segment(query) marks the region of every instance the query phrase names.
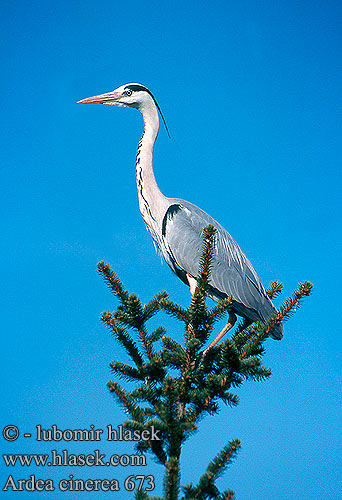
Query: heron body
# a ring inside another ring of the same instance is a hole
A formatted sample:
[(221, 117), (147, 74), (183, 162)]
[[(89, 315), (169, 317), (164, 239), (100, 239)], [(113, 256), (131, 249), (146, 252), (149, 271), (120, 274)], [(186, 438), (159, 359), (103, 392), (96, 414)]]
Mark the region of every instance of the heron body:
[[(133, 107), (140, 111), (144, 120), (144, 131), (139, 143), (136, 158), (136, 177), (140, 211), (148, 229), (170, 268), (193, 292), (198, 274), (204, 227), (211, 223), (216, 229), (216, 240), (211, 272), (209, 295), (216, 301), (232, 295), (232, 313), (227, 328), (221, 336), (234, 324), (234, 313), (246, 319), (249, 323), (253, 321), (265, 321), (277, 311), (268, 296), (259, 277), (248, 259), (233, 238), (222, 226), (203, 210), (189, 202), (176, 198), (169, 198), (163, 195), (158, 186), (153, 172), (153, 151), (159, 128), (159, 111), (164, 119), (160, 109), (151, 92), (145, 87), (136, 83), (121, 86), (112, 92), (84, 99), (78, 102), (85, 103), (101, 103), (111, 105)], [(274, 339), (283, 338), (283, 325), (279, 324), (271, 334)], [(217, 342), (219, 335), (211, 345)]]

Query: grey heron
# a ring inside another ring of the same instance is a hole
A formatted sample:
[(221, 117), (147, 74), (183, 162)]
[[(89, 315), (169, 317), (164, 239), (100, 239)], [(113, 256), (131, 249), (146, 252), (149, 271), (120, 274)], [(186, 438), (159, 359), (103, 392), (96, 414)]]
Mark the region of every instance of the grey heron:
[[(195, 291), (202, 245), (202, 231), (209, 223), (216, 228), (215, 254), (211, 270), (209, 297), (217, 300), (232, 296), (232, 306), (227, 323), (205, 351), (214, 346), (234, 325), (238, 315), (244, 318), (246, 326), (255, 321), (265, 321), (277, 311), (268, 296), (260, 279), (249, 260), (229, 233), (208, 214), (190, 202), (177, 198), (170, 198), (163, 195), (158, 186), (153, 169), (153, 150), (159, 130), (159, 111), (167, 129), (164, 118), (156, 100), (149, 89), (139, 83), (130, 83), (119, 87), (113, 91), (83, 99), (78, 103), (100, 103), (110, 105), (137, 108), (142, 115), (144, 122), (144, 130), (138, 146), (136, 158), (136, 177), (140, 211), (148, 229), (170, 268), (185, 284), (189, 285), (191, 294)], [(281, 339), (284, 333), (283, 325), (279, 324), (270, 335), (275, 339)]]

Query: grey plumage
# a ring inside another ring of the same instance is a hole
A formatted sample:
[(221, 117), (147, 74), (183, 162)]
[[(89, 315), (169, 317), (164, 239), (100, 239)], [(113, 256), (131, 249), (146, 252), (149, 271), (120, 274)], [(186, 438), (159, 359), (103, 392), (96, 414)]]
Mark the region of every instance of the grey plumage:
[[(144, 133), (139, 143), (136, 160), (136, 177), (140, 210), (146, 225), (167, 263), (180, 279), (186, 284), (197, 277), (202, 246), (202, 232), (205, 226), (212, 224), (217, 230), (216, 235), (215, 252), (211, 270), (210, 287), (210, 295), (215, 301), (232, 295), (233, 312), (251, 321), (265, 321), (277, 311), (266, 293), (261, 281), (252, 265), (233, 238), (223, 227), (204, 211), (189, 202), (176, 198), (167, 198), (161, 192), (154, 177), (153, 164), (153, 149), (159, 129), (158, 109), (161, 114), (161, 111), (151, 92), (140, 84), (134, 83), (120, 86), (114, 91), (88, 98), (78, 102), (90, 103), (94, 102), (112, 105), (137, 108), (144, 118)], [(283, 338), (283, 327), (281, 323), (271, 334), (274, 339)], [(209, 347), (215, 344), (234, 323), (227, 322), (227, 326)]]
[[(247, 318), (253, 321), (266, 321), (276, 310), (268, 296), (260, 279), (250, 262), (234, 239), (221, 225), (205, 212), (196, 206), (186, 201), (174, 198), (169, 199), (170, 205), (164, 216), (164, 229), (161, 242), (157, 242), (167, 263), (171, 268), (184, 283), (188, 284), (186, 274), (196, 278), (198, 273), (202, 244), (202, 232), (205, 225), (212, 224), (217, 230), (214, 257), (211, 269), (210, 289), (210, 296), (215, 300), (220, 300), (232, 294), (234, 312), (240, 316)], [(281, 325), (272, 332), (272, 338), (279, 339), (283, 338), (283, 326)]]

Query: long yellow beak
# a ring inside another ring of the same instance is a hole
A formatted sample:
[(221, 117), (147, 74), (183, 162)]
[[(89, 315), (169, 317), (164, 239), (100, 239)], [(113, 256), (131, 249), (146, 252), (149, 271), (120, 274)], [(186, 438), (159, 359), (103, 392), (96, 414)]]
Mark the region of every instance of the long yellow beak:
[(94, 96), (83, 99), (78, 101), (77, 103), (98, 103), (110, 105), (113, 104), (114, 106), (121, 97), (122, 97), (120, 93), (113, 91), (111, 92), (110, 92)]

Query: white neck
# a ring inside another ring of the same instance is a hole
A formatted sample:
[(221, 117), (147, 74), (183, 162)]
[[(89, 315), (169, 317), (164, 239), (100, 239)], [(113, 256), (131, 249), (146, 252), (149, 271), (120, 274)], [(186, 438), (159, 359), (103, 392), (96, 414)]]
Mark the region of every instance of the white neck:
[(158, 112), (152, 100), (138, 110), (142, 113), (144, 121), (144, 131), (139, 143), (136, 160), (136, 175), (139, 204), (139, 209), (153, 237), (155, 233), (154, 229), (157, 229), (161, 224), (164, 213), (167, 208), (167, 199), (161, 192), (156, 181), (153, 170), (153, 152), (154, 146), (159, 130), (159, 121)]

